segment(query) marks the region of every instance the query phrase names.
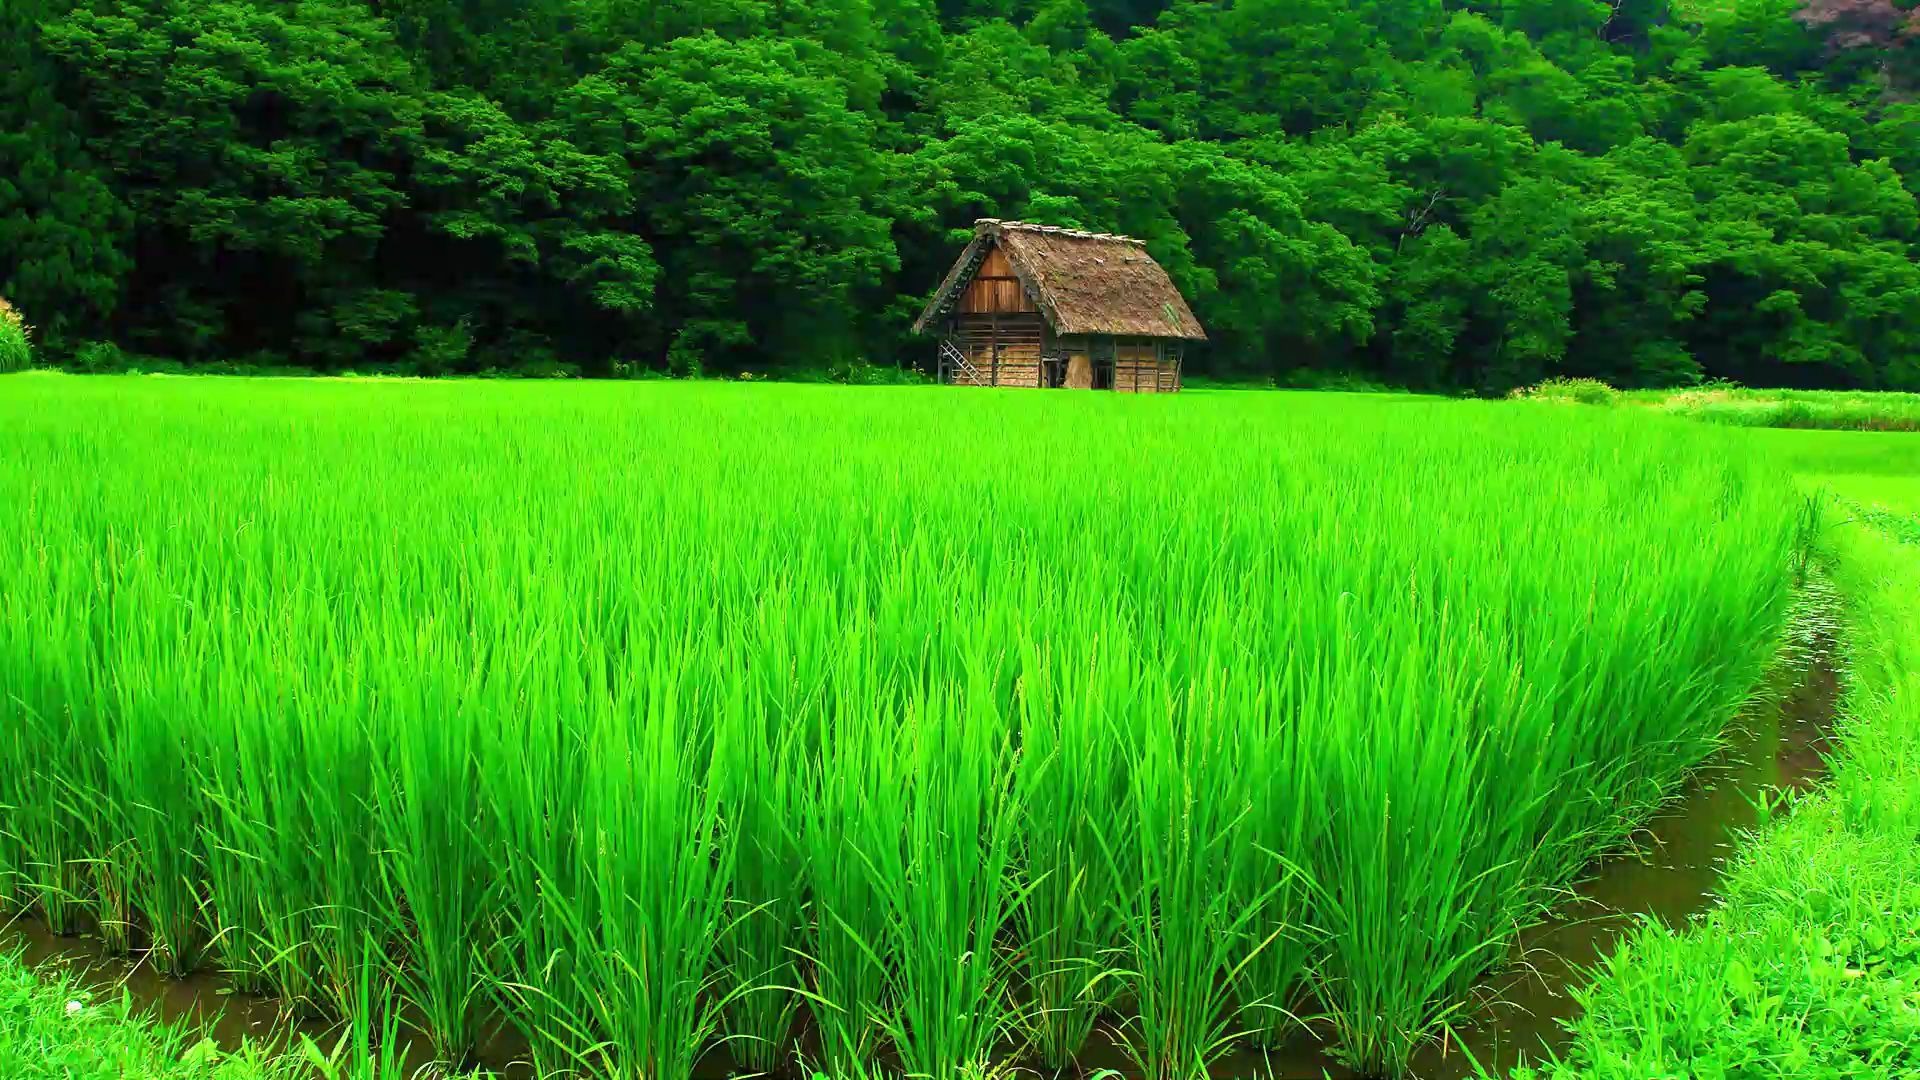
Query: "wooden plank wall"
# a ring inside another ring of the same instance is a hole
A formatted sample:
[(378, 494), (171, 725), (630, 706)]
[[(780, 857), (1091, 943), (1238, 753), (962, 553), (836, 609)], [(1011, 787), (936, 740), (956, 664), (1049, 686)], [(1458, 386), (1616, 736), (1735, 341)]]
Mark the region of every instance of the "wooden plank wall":
[[(1037, 313), (978, 313), (958, 316), (950, 339), (976, 370), (972, 376), (958, 369), (948, 376), (955, 385), (1042, 387), (1047, 374), (1042, 359), (1048, 344), (1043, 321)], [(1181, 389), (1179, 348), (1150, 340), (1070, 337), (1053, 340), (1052, 348), (1065, 362), (1061, 375), (1067, 388), (1089, 388), (1107, 385), (1104, 376), (1111, 371), (1110, 389), (1123, 393), (1173, 393)]]
[(1114, 389), (1119, 392), (1136, 393), (1162, 393), (1162, 370), (1157, 343), (1150, 341), (1122, 341), (1115, 343), (1115, 360)]
[[(1010, 315), (964, 315), (958, 320), (953, 339), (956, 346), (968, 359), (977, 374), (973, 377), (957, 372), (953, 381), (962, 385), (992, 385), (1022, 387), (1041, 386), (1044, 327), (1039, 315)], [(997, 365), (994, 346), (999, 345)]]

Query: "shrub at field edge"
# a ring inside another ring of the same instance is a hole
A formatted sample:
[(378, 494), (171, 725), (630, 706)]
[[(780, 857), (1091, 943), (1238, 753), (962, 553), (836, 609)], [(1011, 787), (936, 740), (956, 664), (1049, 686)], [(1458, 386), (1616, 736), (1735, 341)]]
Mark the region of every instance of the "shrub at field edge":
[(0, 297), (0, 374), (25, 370), (32, 366), (33, 356), (30, 340), (30, 330), (21, 314), (11, 307), (4, 299)]

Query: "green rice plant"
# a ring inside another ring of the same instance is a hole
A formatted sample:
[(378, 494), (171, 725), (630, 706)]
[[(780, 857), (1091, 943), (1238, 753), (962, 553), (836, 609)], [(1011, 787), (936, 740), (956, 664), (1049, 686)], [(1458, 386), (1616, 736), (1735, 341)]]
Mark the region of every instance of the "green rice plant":
[(82, 699), (63, 686), (31, 700), (14, 697), (10, 728), (16, 732), (15, 759), (19, 767), (17, 804), (21, 807), (13, 833), (19, 838), (26, 892), (51, 932), (62, 936), (79, 933), (97, 909), (95, 865), (105, 851), (92, 782), (98, 761), (88, 751), (87, 724), (62, 702)]
[[(1021, 946), (1018, 962), (1026, 998), (1026, 1038), (1041, 1066), (1056, 1070), (1068, 1068), (1087, 1041), (1099, 1016), (1113, 1004), (1114, 982), (1101, 980), (1107, 964), (1120, 948), (1120, 925), (1111, 899), (1120, 889), (1107, 849), (1129, 849), (1125, 757), (1112, 721), (1128, 699), (1134, 660), (1116, 644), (1119, 634), (1101, 634), (1093, 654), (1061, 658), (1033, 643), (1027, 646), (1022, 665), (1018, 725), (1019, 751), (1013, 765), (1018, 804), (1019, 842), (1024, 895), (1018, 914)], [(1094, 598), (1086, 598), (1085, 615), (1095, 617)]]
[(909, 805), (900, 761), (908, 750), (901, 730), (872, 709), (883, 696), (857, 646), (848, 645), (837, 656), (838, 669), (828, 691), (833, 696), (822, 713), (818, 760), (809, 777), (802, 813), (802, 843), (812, 912), (805, 947), (811, 973), (808, 1002), (818, 1037), (821, 1069), (835, 1077), (867, 1076), (895, 1004), (891, 979), (893, 931), (887, 888), (907, 881), (904, 840)]
[(92, 846), (88, 812), (71, 785), (59, 776), (63, 750), (78, 757), (74, 737), (67, 733), (79, 727), (63, 711), (51, 713), (14, 699), (6, 727), (14, 735), (14, 804), (18, 806), (10, 831), (15, 838), (20, 861), (19, 888), (53, 934), (64, 936), (80, 932), (85, 908), (92, 896), (87, 866)]
[[(11, 832), (0, 828), (0, 918), (9, 917), (21, 911), (25, 904), (25, 851), (18, 838)], [(17, 819), (19, 810), (0, 801), (0, 813), (9, 823)]]
[[(27, 845), (19, 830), (28, 818), (24, 800), (32, 797), (32, 789), (24, 763), (26, 726), (23, 711), (15, 704), (0, 698), (0, 920), (10, 920), (25, 910), (30, 902)], [(5, 634), (4, 624), (0, 624), (0, 636)]]
[(899, 720), (910, 748), (902, 765), (909, 772), (902, 879), (882, 883), (891, 912), (889, 933), (895, 968), (890, 1010), (884, 1025), (907, 1077), (986, 1076), (995, 1050), (1019, 1022), (1010, 998), (1010, 977), (998, 940), (1020, 905), (1013, 869), (1018, 809), (1008, 778), (1012, 752), (1008, 723), (979, 656), (963, 697), (910, 697)]
[[(1137, 1011), (1122, 1027), (1126, 1050), (1142, 1076), (1157, 1080), (1204, 1076), (1240, 1035), (1232, 999), (1249, 963), (1279, 935), (1252, 937), (1274, 889), (1235, 881), (1254, 861), (1239, 857), (1249, 810), (1246, 763), (1239, 759), (1223, 685), (1205, 678), (1183, 693), (1160, 672), (1140, 674), (1136, 692), (1151, 722), (1119, 734), (1128, 753), (1126, 814), (1132, 825), (1129, 846), (1108, 850), (1123, 947), (1106, 974), (1121, 983)], [(1262, 874), (1260, 881), (1273, 882), (1278, 874)]]
[(0, 825), (0, 913), (10, 918), (27, 911), (35, 901), (33, 848), (29, 839), (36, 813), (31, 804), (40, 792), (26, 761), (37, 748), (29, 730), (29, 714), (24, 704), (13, 697), (0, 698), (0, 813), (5, 819)]
[[(122, 957), (132, 952), (137, 918), (134, 896), (140, 884), (139, 842), (135, 834), (135, 819), (151, 819), (151, 813), (142, 809), (148, 777), (128, 762), (142, 755), (149, 740), (136, 721), (128, 725), (124, 705), (137, 692), (132, 678), (110, 678), (117, 667), (112, 652), (129, 639), (123, 632), (123, 619), (155, 593), (137, 567), (140, 552), (116, 549), (110, 544), (107, 556), (90, 568), (101, 588), (89, 612), (90, 641), (86, 652), (94, 662), (76, 666), (62, 696), (79, 757), (61, 773), (48, 774), (68, 789), (75, 817), (85, 822), (90, 854), (84, 861), (91, 926), (107, 952)], [(140, 613), (143, 619), (164, 618), (164, 611)]]
[[(1691, 765), (1706, 757), (1777, 643), (1786, 600), (1784, 567), (1793, 529), (1789, 500), (1781, 499), (1765, 551), (1726, 551), (1723, 572), (1756, 585), (1736, 594), (1680, 565), (1683, 539), (1651, 543), (1669, 524), (1651, 520), (1582, 538), (1596, 550), (1625, 545), (1636, 557), (1594, 562), (1601, 575), (1553, 627), (1510, 624), (1499, 615), (1506, 602), (1490, 596), (1473, 605), (1451, 604), (1437, 578), (1417, 573), (1401, 588), (1390, 580), (1362, 584), (1345, 610), (1367, 613), (1346, 632), (1355, 661), (1331, 682), (1342, 700), (1328, 783), (1336, 828), (1315, 878), (1334, 901), (1324, 916), (1330, 948), (1323, 994), (1349, 1058), (1365, 1069), (1396, 1073), (1428, 1031), (1445, 1022), (1515, 927), (1531, 921), (1551, 895), (1542, 885), (1570, 879), (1587, 860), (1648, 815)], [(1692, 599), (1653, 616), (1620, 601), (1634, 587), (1629, 573), (1692, 583)], [(1708, 487), (1688, 493), (1696, 520), (1714, 520), (1740, 497), (1736, 489)], [(1645, 512), (1622, 499), (1616, 522)], [(1629, 659), (1655, 655), (1668, 662), (1646, 666)], [(1636, 477), (1614, 464), (1616, 478), (1631, 483)], [(1457, 545), (1449, 572), (1461, 570)]]
[(93, 819), (95, 833), (101, 837), (100, 854), (84, 861), (89, 882), (90, 908), (94, 930), (106, 952), (111, 956), (126, 957), (132, 953), (137, 916), (133, 896), (138, 883), (137, 853), (129, 833), (131, 813), (123, 804), (89, 803), (86, 813)]
[[(221, 704), (237, 718), (222, 734), (234, 740), (211, 760), (228, 763), (227, 771), (202, 773), (216, 809), (205, 856), (223, 956), (231, 970), (254, 971), (304, 1015), (346, 1017), (362, 980), (367, 938), (381, 939), (385, 928), (375, 911), (386, 851), (384, 837), (374, 828), (373, 751), (357, 666), (345, 662), (307, 667), (275, 665), (281, 677), (273, 684), (255, 684), (227, 673)], [(313, 596), (296, 593), (274, 616), (295, 625), (312, 616)]]
[[(730, 999), (723, 1023), (733, 1058), (757, 1072), (774, 1072), (790, 1060), (794, 1027), (801, 1006), (800, 933), (806, 918), (801, 884), (804, 871), (798, 828), (802, 793), (802, 765), (797, 744), (804, 729), (789, 709), (768, 709), (766, 697), (730, 704), (725, 735), (717, 744), (715, 770), (724, 816), (738, 839), (726, 931), (721, 941), (722, 990)], [(792, 669), (774, 663), (768, 670), (782, 674)]]
[(378, 1080), (407, 1074), (407, 1046), (403, 1036), (401, 997), (392, 985), (382, 980), (386, 968), (374, 942), (368, 941), (366, 954), (353, 966), (357, 974), (352, 1007), (346, 1011), (347, 1023), (330, 1047), (302, 1033), (298, 1053), (291, 1056), (295, 1064), (303, 1065), (322, 1080)]
[(324, 890), (315, 846), (307, 840), (313, 826), (304, 800), (309, 781), (324, 779), (301, 768), (310, 734), (295, 725), (278, 731), (269, 719), (284, 700), (252, 701), (238, 692), (226, 701), (240, 716), (232, 731), (237, 743), (229, 755), (212, 760), (232, 763), (233, 773), (208, 779), (226, 786), (212, 789), (215, 812), (204, 854), (209, 870), (210, 891), (220, 924), (216, 936), (226, 970), (240, 977), (241, 982), (271, 988), (302, 1016), (327, 1016), (325, 977), (320, 951), (330, 899)]
[[(323, 901), (317, 906), (314, 947), (319, 959), (321, 1006), (330, 1015), (350, 1018), (367, 958), (367, 941), (394, 942), (399, 932), (381, 904), (381, 883), (390, 879), (391, 841), (380, 829), (374, 785), (378, 764), (371, 728), (362, 717), (371, 711), (362, 703), (351, 701), (344, 677), (332, 687), (333, 701), (352, 703), (323, 711), (309, 737), (314, 756), (304, 784), (306, 843)], [(453, 1011), (450, 1002), (438, 999), (432, 1003), (444, 1013)], [(456, 866), (447, 870), (450, 879), (459, 872)]]
[[(94, 784), (101, 765), (89, 746), (84, 716), (73, 708), (95, 700), (90, 670), (102, 633), (99, 612), (104, 604), (95, 591), (102, 554), (93, 548), (57, 544), (51, 537), (29, 530), (8, 538), (8, 555), (35, 572), (35, 594), (0, 588), (6, 677), (0, 701), (0, 804), (15, 808), (4, 831), (12, 838), (17, 861), (16, 897), (38, 912), (51, 932), (62, 936), (81, 932), (94, 896), (90, 862), (101, 855)], [(38, 482), (17, 494), (37, 508), (45, 497)]]
[[(1306, 738), (1306, 726), (1298, 716), (1280, 714), (1270, 703), (1248, 701), (1235, 727), (1242, 744), (1237, 751), (1242, 761), (1261, 763), (1247, 770), (1247, 812), (1231, 854), (1237, 865), (1225, 875), (1239, 890), (1238, 902), (1251, 916), (1246, 952), (1237, 965), (1238, 1023), (1257, 1047), (1277, 1051), (1302, 1028), (1299, 1012), (1314, 962), (1323, 954), (1324, 930), (1315, 922), (1327, 899), (1309, 868), (1328, 831), (1327, 806), (1315, 763), (1321, 748)], [(1291, 682), (1302, 679), (1298, 657), (1288, 657), (1280, 677)], [(1294, 690), (1303, 699), (1312, 691)]]
[[(503, 675), (512, 679), (506, 690), (522, 706), (475, 730), (480, 794), (486, 803), (479, 817), (490, 825), (492, 842), (481, 845), (493, 887), (483, 906), (490, 915), (478, 933), (483, 988), (493, 1006), (528, 1044), (537, 1073), (549, 1076), (575, 1067), (597, 1039), (588, 1030), (586, 995), (592, 988), (576, 977), (571, 926), (597, 923), (593, 893), (572, 887), (583, 856), (579, 851), (584, 775), (584, 733), (561, 719), (586, 715), (583, 695), (604, 693), (604, 672), (567, 686), (562, 669), (503, 664)], [(529, 651), (532, 639), (509, 638), (508, 656)]]
[(202, 809), (198, 788), (180, 782), (183, 772), (182, 733), (164, 718), (165, 705), (123, 685), (113, 713), (120, 728), (108, 754), (108, 788), (113, 800), (102, 807), (101, 818), (116, 822), (122, 838), (111, 850), (101, 869), (101, 893), (119, 897), (110, 916), (103, 902), (102, 929), (112, 926), (121, 932), (108, 942), (122, 949), (136, 910), (149, 939), (149, 959), (157, 968), (171, 975), (185, 975), (199, 967), (208, 935), (204, 928), (205, 898), (202, 872), (196, 850)]
[[(0, 694), (0, 912), (10, 917), (29, 910), (41, 896), (46, 881), (40, 853), (61, 845), (48, 833), (55, 825), (56, 792), (50, 787), (47, 771), (58, 732), (50, 728), (44, 713), (57, 708), (55, 669), (62, 658), (73, 659), (81, 641), (76, 631), (76, 593), (66, 582), (65, 567), (80, 558), (77, 552), (46, 549), (24, 537), (12, 537), (6, 558), (37, 567), (44, 592), (31, 598), (14, 589), (0, 590), (0, 665), (5, 674)], [(53, 910), (44, 914), (57, 931), (62, 902), (56, 891)], [(57, 622), (44, 622), (42, 615), (56, 616)]]
[(249, 806), (228, 793), (209, 792), (207, 813), (200, 830), (198, 852), (206, 877), (210, 931), (207, 950), (218, 969), (238, 990), (259, 993), (290, 985), (297, 1000), (306, 980), (297, 978), (289, 984), (277, 983), (271, 972), (286, 957), (269, 953), (264, 909), (255, 890), (267, 875), (259, 850), (248, 842), (265, 837), (264, 827), (248, 815)]
[(562, 909), (574, 962), (570, 971), (590, 1029), (602, 1036), (581, 1063), (604, 1075), (684, 1080), (720, 1022), (726, 1000), (713, 994), (715, 956), (726, 929), (726, 902), (737, 842), (721, 821), (710, 729), (701, 684), (688, 676), (685, 656), (663, 651), (633, 658), (642, 668), (589, 706), (585, 780), (581, 808), (582, 840), (573, 894), (588, 897), (593, 918)]
[(205, 873), (198, 851), (205, 810), (202, 787), (190, 780), (201, 746), (197, 731), (183, 730), (174, 717), (194, 711), (196, 700), (181, 693), (185, 673), (209, 663), (208, 638), (153, 575), (128, 573), (114, 597), (117, 606), (111, 645), (121, 653), (108, 664), (120, 676), (97, 694), (108, 705), (100, 716), (107, 726), (96, 732), (106, 765), (106, 795), (98, 801), (102, 819), (117, 823), (119, 840), (108, 860), (123, 899), (117, 922), (129, 922), (136, 904), (149, 938), (148, 960), (161, 971), (178, 977), (199, 967), (208, 941)]
[[(1344, 727), (1319, 744), (1327, 814), (1336, 822), (1314, 871), (1331, 900), (1323, 911), (1328, 947), (1319, 995), (1338, 1033), (1342, 1053), (1357, 1067), (1398, 1075), (1425, 1032), (1450, 1018), (1460, 1004), (1445, 992), (1461, 985), (1489, 963), (1501, 939), (1474, 905), (1493, 876), (1514, 868), (1515, 851), (1503, 846), (1477, 858), (1472, 846), (1491, 838), (1475, 835), (1490, 799), (1477, 765), (1486, 738), (1471, 716), (1456, 722), (1474, 689), (1469, 673), (1437, 671), (1413, 650), (1375, 658), (1380, 667), (1357, 665), (1331, 688), (1333, 715), (1367, 715), (1369, 727), (1365, 736)], [(1417, 693), (1406, 693), (1415, 678), (1421, 680)]]
[(503, 714), (512, 708), (503, 681), (486, 672), (432, 663), (452, 647), (438, 626), (427, 626), (407, 650), (374, 661), (376, 684), (384, 688), (379, 759), (372, 765), (379, 782), (373, 796), (375, 832), (390, 845), (375, 892), (376, 925), (398, 927), (405, 950), (389, 974), (403, 1003), (418, 1015), (439, 1061), (457, 1068), (477, 1042), (476, 1000), (482, 993), (476, 937), (487, 916), (485, 824), (476, 728), (481, 718)]
[[(274, 735), (269, 720), (278, 693), (267, 687), (246, 684), (229, 657), (215, 659), (206, 677), (208, 688), (223, 704), (199, 730), (200, 753), (190, 778), (205, 792), (206, 807), (199, 829), (198, 856), (205, 875), (209, 915), (209, 952), (220, 971), (239, 988), (251, 992), (279, 991), (294, 1003), (311, 1002), (313, 978), (302, 934), (310, 905), (283, 912), (267, 901), (269, 885), (278, 875), (282, 881), (306, 867), (296, 850), (278, 850), (279, 834), (266, 820), (272, 787), (264, 769), (273, 761), (270, 745), (262, 745)], [(269, 924), (270, 909), (281, 917)]]

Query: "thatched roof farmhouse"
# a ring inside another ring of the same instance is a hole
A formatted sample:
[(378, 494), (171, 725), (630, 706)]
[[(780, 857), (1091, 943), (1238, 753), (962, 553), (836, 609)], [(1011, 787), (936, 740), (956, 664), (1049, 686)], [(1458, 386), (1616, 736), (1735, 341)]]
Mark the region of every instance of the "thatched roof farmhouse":
[(1143, 243), (1130, 237), (984, 218), (976, 223), (974, 236), (915, 324), (915, 333), (940, 335), (940, 377), (943, 382), (974, 385), (1111, 389), (1126, 392), (1168, 392), (1178, 390), (1185, 343), (1206, 340), (1205, 332), (1162, 267), (1148, 254)]

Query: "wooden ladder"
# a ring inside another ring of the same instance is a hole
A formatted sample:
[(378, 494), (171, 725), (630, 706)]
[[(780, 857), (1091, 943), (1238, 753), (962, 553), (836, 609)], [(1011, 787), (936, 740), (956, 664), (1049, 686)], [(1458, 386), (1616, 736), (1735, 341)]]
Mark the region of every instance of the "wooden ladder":
[[(973, 384), (984, 385), (988, 382), (971, 363), (963, 352), (953, 345), (952, 340), (942, 339), (939, 348), (939, 354), (943, 369), (949, 372), (963, 372)], [(946, 382), (955, 382), (960, 381), (950, 375)]]

